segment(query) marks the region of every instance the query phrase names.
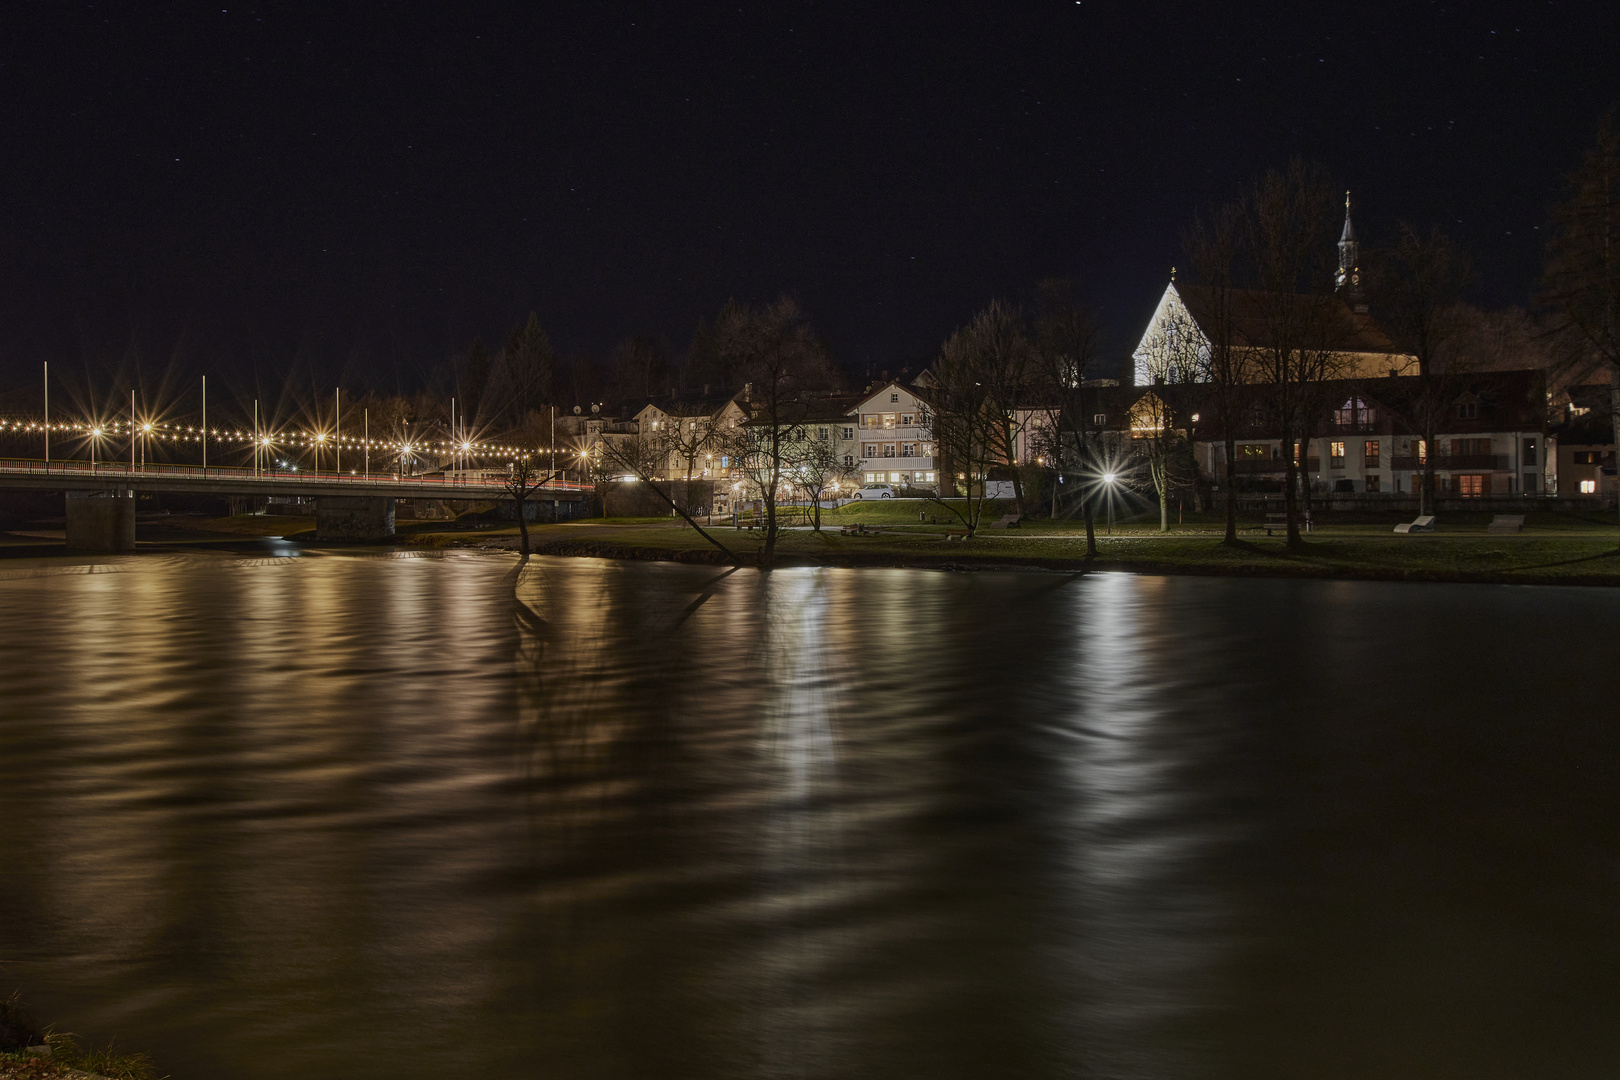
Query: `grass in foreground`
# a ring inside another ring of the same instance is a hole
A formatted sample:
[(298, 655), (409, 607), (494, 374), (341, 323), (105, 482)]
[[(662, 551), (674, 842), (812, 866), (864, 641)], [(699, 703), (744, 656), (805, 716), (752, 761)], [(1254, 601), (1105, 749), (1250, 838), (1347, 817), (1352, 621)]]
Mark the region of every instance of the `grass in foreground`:
[[(81, 1042), (77, 1036), (48, 1029), (41, 1031), (17, 992), (0, 1000), (0, 1047), (8, 1047), (0, 1056), (0, 1080), (55, 1080), (88, 1073), (113, 1080), (156, 1080), (157, 1075), (147, 1055), (120, 1053), (111, 1045), (101, 1049)], [(28, 1053), (25, 1046), (47, 1045), (50, 1052), (45, 1056)]]

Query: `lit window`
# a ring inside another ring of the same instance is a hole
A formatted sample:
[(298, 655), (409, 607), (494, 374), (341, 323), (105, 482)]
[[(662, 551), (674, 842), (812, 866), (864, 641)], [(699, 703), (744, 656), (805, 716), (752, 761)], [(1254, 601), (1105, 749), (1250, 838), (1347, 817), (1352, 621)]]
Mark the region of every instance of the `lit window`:
[(1334, 441), (1330, 443), (1330, 463), (1332, 468), (1343, 468), (1345, 459), (1345, 443), (1342, 441)]
[(862, 456), (866, 458), (873, 458), (877, 456), (877, 444), (864, 443), (862, 449)]
[(916, 419), (914, 414), (902, 414), (900, 420), (901, 426), (915, 426)]
[(1364, 445), (1364, 457), (1365, 467), (1369, 469), (1375, 469), (1380, 467), (1381, 449), (1381, 442), (1377, 440), (1365, 440)]
[(912, 457), (916, 456), (916, 443), (903, 443), (901, 447), (901, 457)]
[(899, 483), (902, 475), (898, 472), (892, 472), (888, 474), (891, 483)]
[(1581, 494), (1596, 494), (1596, 480), (1581, 480), (1579, 486)]

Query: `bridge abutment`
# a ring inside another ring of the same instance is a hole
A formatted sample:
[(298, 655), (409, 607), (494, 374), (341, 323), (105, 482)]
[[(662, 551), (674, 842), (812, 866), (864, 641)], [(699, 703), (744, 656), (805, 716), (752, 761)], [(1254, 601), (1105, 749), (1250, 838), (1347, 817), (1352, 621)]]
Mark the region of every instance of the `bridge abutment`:
[(395, 500), (391, 498), (322, 496), (316, 498), (316, 535), (318, 540), (337, 540), (358, 541), (383, 539), (395, 535)]
[(66, 511), (65, 518), (66, 543), (69, 548), (85, 550), (123, 552), (135, 551), (135, 499), (133, 491), (125, 489), (109, 491), (70, 491), (65, 494)]

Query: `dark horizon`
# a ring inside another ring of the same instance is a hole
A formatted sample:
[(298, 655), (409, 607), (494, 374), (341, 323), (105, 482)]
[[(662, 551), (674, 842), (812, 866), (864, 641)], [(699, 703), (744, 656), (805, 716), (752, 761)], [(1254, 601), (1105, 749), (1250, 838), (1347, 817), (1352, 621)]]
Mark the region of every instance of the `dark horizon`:
[(222, 389), (297, 373), (316, 382), (413, 390), (479, 335), (492, 349), (532, 308), (563, 355), (603, 356), (632, 333), (666, 338), (677, 353), (730, 296), (752, 303), (794, 293), (849, 370), (893, 371), (926, 355), (992, 297), (1027, 299), (1040, 277), (1077, 277), (1102, 307), (1117, 361), (1158, 300), (1191, 217), (1293, 155), (1324, 162), (1356, 195), (1357, 228), (1368, 246), (1388, 237), (1398, 219), (1441, 225), (1472, 253), (1481, 273), (1471, 298), (1487, 307), (1529, 301), (1539, 269), (1546, 214), (1620, 89), (1606, 55), (1620, 22), (1610, 5), (1322, 8), (1283, 19), (1233, 18), (1202, 8), (1122, 11), (1064, 1), (993, 12), (963, 5), (862, 11), (811, 4), (672, 12), (631, 4), (331, 12), (308, 4), (220, 6), (154, 12), (143, 6), (30, 7), (8, 18), (0, 65), (8, 100), (0, 326), (0, 391), (37, 383), (40, 360), (83, 372), (208, 373)]

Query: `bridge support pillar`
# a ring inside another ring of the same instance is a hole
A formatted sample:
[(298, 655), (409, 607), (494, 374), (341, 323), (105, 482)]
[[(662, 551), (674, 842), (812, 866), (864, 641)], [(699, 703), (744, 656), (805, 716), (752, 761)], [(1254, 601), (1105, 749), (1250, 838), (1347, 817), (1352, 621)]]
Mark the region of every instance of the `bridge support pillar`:
[(127, 552), (135, 550), (135, 499), (133, 490), (66, 492), (65, 530), (67, 547), (75, 549), (100, 551)]
[(383, 539), (395, 535), (395, 500), (390, 498), (325, 496), (316, 498), (316, 535), (318, 540), (362, 541)]

